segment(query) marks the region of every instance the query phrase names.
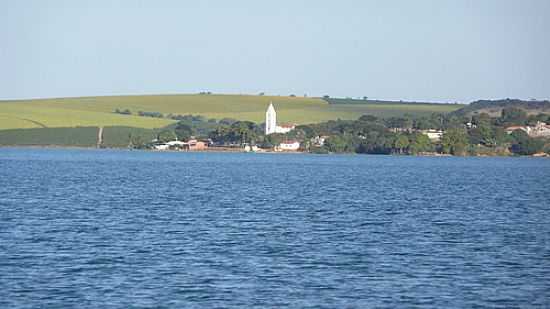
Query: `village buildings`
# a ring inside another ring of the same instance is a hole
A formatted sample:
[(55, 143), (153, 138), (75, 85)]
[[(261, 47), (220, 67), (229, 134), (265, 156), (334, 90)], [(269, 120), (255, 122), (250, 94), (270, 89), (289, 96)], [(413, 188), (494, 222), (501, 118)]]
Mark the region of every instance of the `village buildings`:
[(283, 142), (282, 142), (274, 149), (277, 151), (298, 151), (300, 147), (300, 142), (299, 142), (295, 140), (288, 140)]
[(169, 150), (193, 151), (203, 151), (208, 149), (210, 142), (208, 141), (193, 139), (191, 139), (185, 142), (175, 140), (164, 143), (154, 144), (153, 149), (162, 151)]
[(444, 133), (444, 131), (440, 130), (430, 129), (428, 130), (421, 130), (420, 132), (425, 135), (427, 135), (430, 140), (433, 141), (440, 141)]
[[(285, 134), (295, 129), (295, 125), (290, 124), (278, 126), (277, 123), (277, 118), (275, 108), (271, 102), (268, 107), (266, 112), (265, 125), (265, 135), (268, 135), (276, 133)], [(295, 140), (288, 140), (281, 143), (275, 147), (275, 151), (296, 151), (300, 148), (300, 143)]]
[(549, 137), (550, 135), (550, 125), (547, 124), (543, 122), (538, 121), (534, 126), (510, 126), (506, 128), (506, 132), (510, 135), (513, 131), (520, 130), (521, 130), (528, 134), (531, 137)]
[(295, 129), (295, 125), (291, 124), (287, 124), (279, 126), (277, 124), (277, 117), (275, 109), (272, 103), (270, 103), (268, 107), (266, 112), (265, 123), (265, 135), (269, 135), (275, 133), (285, 134)]

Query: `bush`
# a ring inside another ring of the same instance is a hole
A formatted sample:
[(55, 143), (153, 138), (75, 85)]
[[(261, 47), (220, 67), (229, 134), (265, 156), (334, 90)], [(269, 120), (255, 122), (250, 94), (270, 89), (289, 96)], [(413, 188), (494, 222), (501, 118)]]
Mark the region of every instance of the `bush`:
[(142, 111), (138, 111), (138, 115), (144, 117), (162, 118), (164, 118), (164, 115), (162, 113), (158, 112), (152, 112)]
[(117, 108), (114, 112), (114, 113), (126, 115), (130, 115), (132, 114), (130, 110), (128, 109), (121, 110)]

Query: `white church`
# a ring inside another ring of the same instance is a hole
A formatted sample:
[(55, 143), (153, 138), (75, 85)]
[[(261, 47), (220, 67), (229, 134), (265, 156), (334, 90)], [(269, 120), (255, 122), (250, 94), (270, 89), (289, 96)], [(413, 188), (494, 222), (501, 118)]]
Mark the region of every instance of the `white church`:
[(268, 107), (266, 112), (265, 125), (265, 134), (267, 135), (275, 133), (280, 133), (282, 134), (287, 133), (295, 129), (295, 125), (285, 125), (279, 126), (277, 125), (276, 116), (276, 112), (272, 102), (271, 102)]

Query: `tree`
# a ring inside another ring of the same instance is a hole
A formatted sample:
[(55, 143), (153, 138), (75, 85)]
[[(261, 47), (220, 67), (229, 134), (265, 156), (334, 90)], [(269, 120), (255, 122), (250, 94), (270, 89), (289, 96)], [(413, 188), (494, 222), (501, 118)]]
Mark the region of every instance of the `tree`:
[(542, 139), (532, 138), (527, 135), (527, 133), (521, 130), (517, 130), (511, 133), (511, 138), (513, 139), (512, 144), (510, 148), (510, 151), (516, 154), (523, 155), (531, 155), (542, 151), (544, 147), (544, 142)]
[(232, 118), (223, 118), (218, 122), (223, 125), (227, 125), (229, 126), (236, 122), (237, 122), (237, 120)]
[(437, 129), (441, 128), (441, 123), (433, 117), (419, 117), (421, 118), (416, 118), (413, 122), (413, 128), (420, 130)]
[(489, 114), (485, 113), (480, 113), (482, 114), (474, 115), (472, 116), (471, 123), (477, 125), (475, 126), (480, 126), (484, 125), (487, 126), (491, 125), (492, 120)]
[(435, 129), (439, 129), (441, 130), (445, 127), (444, 126), (445, 115), (440, 113), (432, 113), (430, 117), (430, 122), (432, 125), (433, 126), (429, 128)]
[(179, 121), (174, 130), (176, 135), (179, 140), (188, 140), (194, 133), (192, 127), (188, 125), (181, 121)]
[(468, 119), (464, 119), (463, 117), (459, 117), (454, 115), (447, 116), (443, 115), (443, 129), (456, 128), (460, 128), (464, 127), (464, 123), (468, 122), (470, 120)]
[(505, 144), (509, 143), (510, 139), (511, 139), (510, 135), (506, 133), (506, 132), (503, 128), (499, 127), (494, 127), (493, 131), (494, 136), (494, 140), (497, 146), (501, 146)]
[(238, 121), (231, 125), (231, 129), (234, 136), (238, 136), (241, 144), (248, 143), (252, 143), (256, 141), (258, 135), (256, 131), (257, 127), (256, 127), (255, 123), (248, 121)]
[(402, 154), (404, 151), (409, 145), (409, 140), (407, 136), (403, 134), (398, 134), (394, 142), (394, 148), (398, 150), (398, 153)]
[(248, 121), (237, 121), (230, 125), (232, 126), (222, 125), (218, 126), (217, 128), (209, 133), (209, 137), (216, 143), (227, 144), (227, 143), (232, 144), (255, 143), (258, 139), (261, 134), (261, 129), (255, 123)]
[(133, 149), (142, 149), (146, 147), (146, 143), (144, 141), (141, 136), (137, 135), (132, 135), (130, 132), (129, 137), (129, 141), (128, 148)]
[(394, 128), (409, 129), (413, 127), (413, 122), (410, 118), (404, 117), (391, 117), (385, 120), (387, 127), (392, 128)]
[(126, 115), (130, 115), (131, 113), (132, 112), (128, 109), (121, 110), (117, 108), (115, 109), (115, 113), (120, 114)]
[(427, 152), (432, 151), (432, 145), (430, 140), (428, 136), (424, 134), (418, 133), (416, 133), (411, 135), (411, 137), (409, 149), (411, 154), (417, 154), (423, 152)]
[(167, 130), (162, 130), (162, 131), (158, 133), (157, 138), (158, 141), (161, 142), (167, 142), (172, 140), (177, 139), (177, 137), (174, 132), (175, 131)]
[(345, 137), (341, 135), (335, 135), (330, 137), (325, 140), (325, 147), (328, 151), (336, 153), (349, 152), (353, 151), (350, 141)]
[(387, 154), (391, 153), (394, 146), (394, 140), (395, 134), (387, 132), (384, 130), (380, 131), (377, 130), (373, 131), (369, 131), (364, 133), (358, 144), (356, 148), (356, 152), (360, 153), (379, 154)]
[(491, 126), (485, 123), (481, 123), (478, 127), (473, 129), (469, 130), (468, 135), (470, 144), (476, 145), (480, 144), (485, 146), (492, 147), (496, 146), (496, 141), (494, 132)]
[(283, 141), (284, 137), (284, 135), (279, 133), (274, 133), (276, 134), (271, 134), (264, 137), (264, 141), (262, 145), (261, 146), (265, 148), (270, 148), (278, 145)]
[(536, 125), (537, 122), (548, 122), (550, 115), (541, 113), (540, 113), (536, 115), (529, 115), (527, 119), (527, 124), (532, 126)]
[(504, 124), (511, 124), (522, 125), (526, 123), (527, 121), (527, 113), (522, 109), (514, 107), (506, 107), (508, 108), (503, 108), (501, 112), (500, 122)]
[(378, 121), (378, 118), (375, 116), (367, 114), (366, 114), (359, 117), (359, 121), (371, 122), (375, 122)]
[[(309, 125), (298, 125), (297, 127), (296, 125), (295, 131), (302, 131), (305, 138), (312, 138), (318, 135), (319, 135), (313, 127)], [(299, 133), (298, 135), (300, 135)]]
[(465, 150), (468, 144), (468, 139), (467, 134), (464, 129), (458, 128), (449, 128), (443, 135), (441, 141), (442, 148), (444, 153), (447, 153), (455, 155), (465, 155)]
[(532, 155), (534, 154), (542, 151), (544, 147), (544, 141), (540, 139), (534, 138), (527, 138), (526, 140), (512, 144), (511, 149), (510, 149), (513, 153), (521, 155)]

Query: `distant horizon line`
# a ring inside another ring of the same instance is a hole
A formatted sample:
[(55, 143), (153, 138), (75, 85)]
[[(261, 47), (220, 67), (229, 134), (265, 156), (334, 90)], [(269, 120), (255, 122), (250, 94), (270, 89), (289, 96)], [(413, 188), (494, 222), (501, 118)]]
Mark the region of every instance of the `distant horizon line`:
[[(325, 95), (321, 96), (293, 95), (268, 94), (268, 93), (261, 92), (253, 94), (251, 93), (220, 93), (209, 91), (199, 91), (201, 92), (187, 93), (182, 92), (166, 93), (118, 94), (86, 95), (68, 96), (36, 97), (9, 99), (0, 99), (0, 102), (10, 102), (19, 101), (42, 100), (73, 99), (99, 98), (104, 97), (129, 97), (152, 96), (188, 96), (195, 95), (199, 96), (203, 95), (232, 96), (284, 97), (286, 98), (317, 99), (326, 99)], [(399, 99), (388, 99), (367, 97), (367, 100), (362, 97), (343, 96), (345, 97), (333, 96), (327, 96), (331, 99), (348, 99), (360, 101), (362, 100), (371, 101), (385, 101), (389, 102), (418, 103), (443, 104), (459, 104), (466, 105), (476, 101), (485, 100), (505, 100), (540, 101), (547, 101), (550, 99), (539, 99), (531, 98), (527, 99), (523, 98), (511, 98), (507, 97), (493, 98), (479, 98), (470, 102), (463, 102), (457, 101), (453, 102), (447, 101)]]

